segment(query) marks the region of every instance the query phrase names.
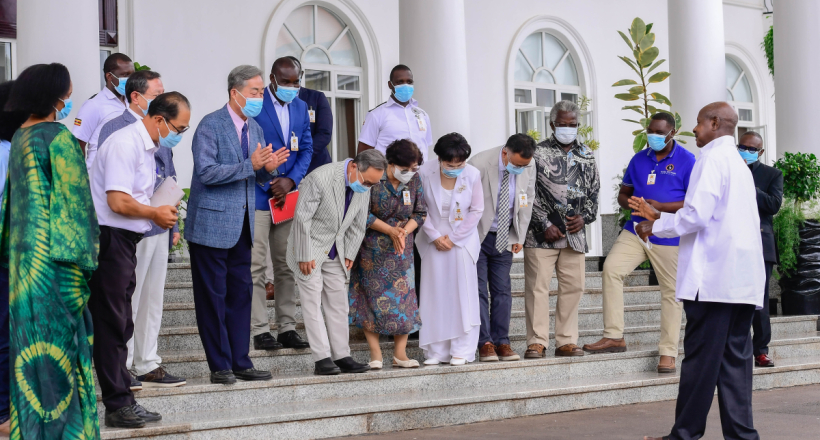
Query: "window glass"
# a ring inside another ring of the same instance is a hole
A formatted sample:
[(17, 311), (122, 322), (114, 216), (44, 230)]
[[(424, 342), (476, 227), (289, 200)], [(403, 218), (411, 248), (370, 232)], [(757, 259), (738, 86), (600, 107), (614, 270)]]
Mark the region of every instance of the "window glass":
[(3, 82), (11, 80), (12, 69), (11, 62), (11, 43), (7, 42), (0, 42), (0, 82)]
[(532, 103), (532, 95), (530, 90), (526, 89), (515, 89), (515, 102), (520, 103)]
[(309, 89), (324, 91), (330, 91), (330, 72), (326, 71), (310, 70), (305, 69), (304, 77), (305, 87)]
[(292, 56), (299, 58), (301, 54), (301, 50), (299, 45), (293, 38), (288, 30), (284, 26), (280, 31), (277, 40), (276, 58), (288, 56)]
[(538, 88), (540, 89), (536, 89), (536, 104), (540, 107), (552, 107), (555, 103), (555, 91), (548, 89), (542, 89)]
[(350, 32), (346, 32), (336, 44), (330, 53), (333, 60), (333, 64), (347, 66), (360, 66), (359, 55), (354, 39)]
[(561, 100), (566, 100), (571, 101), (577, 103), (578, 94), (566, 93), (561, 93)]
[(548, 34), (544, 33), (544, 42), (545, 62), (543, 66), (548, 68), (554, 70), (566, 51), (563, 45), (554, 37)]
[(294, 37), (300, 41), (303, 47), (313, 44), (314, 40), (313, 35), (313, 6), (307, 5), (294, 10), (285, 22), (285, 27), (290, 30)]
[(306, 53), (302, 58), (302, 61), (306, 63), (325, 64), (330, 64), (330, 61), (325, 52), (318, 48), (313, 48)]
[(532, 76), (534, 72), (530, 67), (523, 55), (519, 52), (516, 57), (515, 70), (515, 81), (532, 81)]
[(735, 98), (735, 101), (744, 102), (753, 102), (751, 88), (749, 84), (748, 79), (744, 76), (733, 90), (733, 94)]
[(739, 120), (741, 121), (745, 121), (752, 122), (753, 120), (753, 111), (750, 109), (739, 109), (738, 114), (739, 112)]
[(338, 86), (338, 90), (353, 91), (359, 91), (359, 77), (355, 75), (338, 75), (337, 80)]
[(576, 86), (579, 85), (577, 73), (573, 60), (571, 56), (567, 56), (555, 71), (555, 79), (557, 84), (568, 85), (572, 85)]
[(111, 50), (99, 50), (100, 60), (100, 70), (99, 68), (100, 76), (100, 88), (102, 89), (106, 85), (105, 75), (103, 72), (104, 63), (107, 57), (111, 55)]
[(536, 75), (534, 81), (537, 82), (542, 83), (555, 84), (553, 77), (549, 72), (545, 70), (540, 70)]
[(318, 7), (316, 9), (316, 44), (329, 48), (331, 44), (335, 41), (344, 28), (342, 22), (334, 15), (324, 8)]
[(734, 62), (728, 58), (725, 59), (726, 81), (726, 87), (731, 90), (741, 73), (740, 67)]
[(529, 60), (535, 67), (540, 67), (543, 65), (541, 44), (541, 33), (536, 33), (528, 36), (522, 44), (520, 50)]

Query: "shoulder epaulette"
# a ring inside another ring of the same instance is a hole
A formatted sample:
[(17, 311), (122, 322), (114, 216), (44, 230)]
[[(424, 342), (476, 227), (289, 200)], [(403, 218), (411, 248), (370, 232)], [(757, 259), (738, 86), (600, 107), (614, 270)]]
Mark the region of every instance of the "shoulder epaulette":
[(367, 112), (371, 112), (378, 108), (388, 102), (386, 101), (384, 102), (383, 102), (372, 109), (371, 109)]

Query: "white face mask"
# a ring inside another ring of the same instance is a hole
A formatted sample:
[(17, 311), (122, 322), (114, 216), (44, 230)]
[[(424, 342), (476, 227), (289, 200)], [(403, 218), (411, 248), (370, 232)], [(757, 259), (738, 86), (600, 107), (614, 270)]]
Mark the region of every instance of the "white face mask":
[(578, 127), (556, 127), (554, 134), (555, 138), (562, 144), (567, 145), (575, 141), (577, 137)]
[(412, 179), (416, 172), (412, 171), (402, 174), (402, 170), (395, 166), (394, 167), (393, 176), (399, 181), (403, 184), (407, 184)]

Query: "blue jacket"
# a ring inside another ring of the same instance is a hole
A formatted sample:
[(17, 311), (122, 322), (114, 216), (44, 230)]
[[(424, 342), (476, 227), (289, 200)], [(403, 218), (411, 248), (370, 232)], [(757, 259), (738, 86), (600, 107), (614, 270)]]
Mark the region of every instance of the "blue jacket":
[(327, 147), (331, 144), (333, 127), (333, 116), (331, 108), (327, 99), (323, 92), (301, 87), (299, 93), (299, 98), (308, 104), (308, 110), (315, 110), (315, 122), (310, 124), (313, 143), (313, 153), (311, 161), (307, 171), (308, 174), (315, 169), (332, 161), (331, 154)]
[[(295, 134), (298, 139), (298, 152), (291, 151), (287, 161), (278, 168), (279, 177), (286, 177), (292, 180), (297, 187), (306, 174), (313, 154), (313, 146), (307, 104), (299, 98), (295, 98), (288, 106), (290, 125), (286, 138), (282, 138), (282, 129), (276, 114), (270, 89), (266, 88), (264, 92), (263, 103), (263, 108), (260, 114), (254, 118), (263, 131), (266, 144), (271, 144), (274, 152), (284, 146), (290, 151), (290, 143), (291, 133)], [(257, 185), (256, 194), (257, 194), (255, 208), (259, 210), (270, 210), (268, 202), (270, 195), (269, 189), (270, 185), (268, 181)]]
[(226, 106), (206, 116), (200, 121), (193, 138), (192, 148), (194, 167), (184, 233), (186, 240), (202, 245), (222, 249), (232, 248), (239, 240), (245, 219), (249, 220), (251, 237), (254, 233), (254, 207), (256, 200), (256, 182), (268, 182), (278, 173), (270, 174), (263, 168), (254, 172), (250, 156), (260, 144), (265, 145), (263, 130), (252, 118), (248, 118), (249, 134), (249, 154), (247, 159), (243, 159), (239, 136)]

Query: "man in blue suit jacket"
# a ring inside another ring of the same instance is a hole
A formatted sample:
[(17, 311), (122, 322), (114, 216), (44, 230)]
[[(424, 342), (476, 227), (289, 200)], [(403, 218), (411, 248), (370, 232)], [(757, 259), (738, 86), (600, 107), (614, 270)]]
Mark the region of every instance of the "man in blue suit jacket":
[[(307, 104), (298, 98), (300, 66), (285, 56), (276, 60), (272, 67), (270, 76), (271, 84), (264, 92), (262, 112), (254, 118), (264, 132), (265, 140), (276, 149), (283, 147), (291, 151), (288, 160), (278, 168), (279, 175), (269, 183), (256, 184), (255, 240), (251, 266), (251, 274), (253, 281), (253, 302), (251, 316), (251, 332), (255, 349), (308, 348), (309, 344), (296, 333), (296, 300), (294, 276), (285, 259), (291, 222), (273, 225), (268, 201), (272, 196), (284, 202), (284, 195), (297, 188), (305, 175), (314, 153)], [(278, 328), (278, 342), (271, 333), (267, 310), (265, 274), (268, 248), (270, 250), (274, 273), (276, 300), (275, 305)]]
[(249, 336), (252, 290), (250, 267), (254, 225), (250, 217), (256, 202), (256, 182), (269, 182), (277, 174), (276, 169), (288, 158), (289, 152), (283, 148), (274, 153), (270, 144), (263, 148), (264, 133), (252, 117), (259, 114), (264, 87), (261, 70), (245, 64), (232, 70), (228, 77), (229, 102), (226, 106), (204, 117), (196, 129), (192, 146), (194, 169), (184, 234), (189, 243), (197, 324), (211, 373), (211, 383), (234, 383), (237, 378), (244, 380), (267, 380), (272, 377), (270, 371), (255, 370), (249, 357)]
[[(332, 139), (333, 123), (333, 116), (330, 104), (323, 92), (303, 87), (300, 87), (298, 97), (308, 105), (308, 109), (310, 120), (310, 127), (313, 140), (313, 153), (311, 161), (306, 173), (309, 174), (315, 169), (332, 161), (331, 154), (327, 148), (330, 144)], [(288, 56), (298, 67), (300, 79), (304, 76), (304, 72), (301, 67), (301, 63), (296, 57)]]

